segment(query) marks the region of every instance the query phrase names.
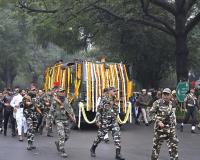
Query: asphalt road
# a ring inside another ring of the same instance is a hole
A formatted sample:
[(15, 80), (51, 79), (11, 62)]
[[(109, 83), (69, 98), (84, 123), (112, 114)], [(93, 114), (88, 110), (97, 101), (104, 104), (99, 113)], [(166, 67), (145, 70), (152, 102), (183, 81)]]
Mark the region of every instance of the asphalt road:
[[(26, 151), (27, 141), (21, 142), (18, 141), (17, 137), (12, 138), (10, 133), (6, 137), (0, 134), (0, 160), (64, 160), (60, 156), (56, 149), (54, 142), (56, 139), (56, 135), (54, 132), (54, 137), (48, 137), (44, 135), (36, 135), (35, 140), (36, 150)], [(69, 141), (66, 143), (65, 148), (69, 155), (67, 159), (74, 160), (115, 160), (115, 150), (113, 142), (111, 137), (109, 144), (104, 143), (104, 142), (99, 145), (96, 151), (97, 158), (91, 158), (89, 150), (96, 135), (96, 130), (94, 129), (87, 128), (80, 130), (72, 130)], [(152, 144), (153, 132), (152, 126), (147, 127), (143, 125), (139, 126), (133, 124), (129, 124), (121, 128), (122, 134), (122, 153), (124, 157), (128, 160), (150, 160)], [(179, 140), (179, 160), (200, 160), (200, 131), (196, 134), (191, 134), (189, 125), (184, 128), (184, 133), (177, 131)], [(160, 160), (169, 160), (168, 150), (165, 142), (161, 149)]]

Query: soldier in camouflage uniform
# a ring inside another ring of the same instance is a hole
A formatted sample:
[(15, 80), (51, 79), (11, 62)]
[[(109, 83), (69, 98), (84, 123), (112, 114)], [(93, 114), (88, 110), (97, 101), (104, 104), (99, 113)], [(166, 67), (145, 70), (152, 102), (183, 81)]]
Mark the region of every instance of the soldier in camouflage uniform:
[(150, 111), (151, 114), (155, 114), (154, 136), (153, 141), (153, 148), (151, 158), (151, 160), (158, 160), (159, 155), (161, 146), (164, 141), (166, 141), (169, 149), (170, 159), (171, 160), (178, 160), (178, 140), (176, 134), (176, 128), (175, 115), (173, 111), (172, 104), (171, 100), (170, 102), (171, 96), (171, 91), (169, 88), (165, 88), (163, 91), (163, 93), (162, 98), (155, 101)]
[(52, 131), (53, 118), (49, 113), (52, 102), (52, 93), (53, 92), (49, 91), (43, 95), (42, 96), (40, 99), (41, 106), (40, 110), (41, 110), (43, 116), (42, 117), (42, 121), (40, 126), (39, 129), (40, 134), (44, 133), (43, 132), (43, 128), (46, 126), (47, 126), (49, 127), (45, 129), (47, 129), (47, 135), (48, 137), (52, 137), (51, 133)]
[[(33, 98), (34, 101), (35, 99), (35, 104), (41, 111), (42, 112), (43, 107), (43, 103), (42, 99), (44, 95), (44, 92), (42, 90), (38, 90), (36, 93), (36, 97)], [(36, 128), (36, 132), (40, 132), (40, 126), (42, 125), (43, 115), (44, 114), (41, 114), (37, 113), (37, 115), (38, 123)]]
[(25, 96), (23, 99), (22, 103), (20, 105), (21, 108), (24, 108), (23, 112), (26, 119), (27, 124), (28, 128), (27, 133), (27, 137), (28, 145), (27, 150), (31, 150), (36, 148), (33, 144), (34, 140), (34, 136), (35, 130), (37, 126), (38, 121), (37, 118), (36, 112), (40, 113), (41, 115), (41, 112), (32, 101), (31, 97), (29, 96)]
[(61, 88), (56, 92), (58, 93), (54, 93), (53, 98), (53, 99), (49, 114), (52, 116), (54, 116), (55, 122), (57, 127), (58, 141), (55, 141), (56, 146), (58, 151), (60, 152), (62, 157), (66, 157), (68, 156), (64, 148), (65, 142), (69, 139), (70, 129), (70, 125), (69, 121), (71, 120), (75, 122), (76, 122), (75, 116), (73, 112), (73, 110), (68, 100), (65, 96), (65, 90)]
[[(97, 110), (96, 117), (96, 123), (99, 128), (98, 131), (97, 135), (97, 139), (95, 139), (92, 146), (90, 150), (92, 158), (96, 156), (95, 152), (96, 148), (101, 141), (102, 141), (104, 137), (108, 132), (110, 130), (111, 130), (115, 145), (116, 149), (116, 159), (120, 160), (124, 160), (120, 153), (121, 149), (121, 144), (120, 139), (121, 135), (120, 132), (120, 128), (117, 122), (118, 108), (118, 107), (115, 103), (116, 90), (112, 87), (109, 88), (104, 90), (104, 94), (101, 100)], [(107, 93), (108, 91), (108, 95)]]

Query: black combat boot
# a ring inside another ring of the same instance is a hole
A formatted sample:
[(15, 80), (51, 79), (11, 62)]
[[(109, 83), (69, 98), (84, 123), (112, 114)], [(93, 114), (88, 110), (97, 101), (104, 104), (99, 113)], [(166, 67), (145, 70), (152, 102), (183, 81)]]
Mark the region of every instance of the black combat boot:
[(4, 130), (4, 136), (7, 136), (7, 132), (8, 131)]
[(40, 136), (41, 135), (43, 134), (43, 126), (40, 126), (39, 129)]
[(55, 144), (58, 152), (60, 152), (59, 142), (57, 141), (55, 141)]
[(65, 158), (69, 157), (68, 156), (65, 150), (63, 149), (59, 152), (61, 152), (61, 157)]
[(36, 149), (36, 146), (33, 145), (33, 141), (31, 144), (31, 149)]
[(116, 151), (116, 157), (114, 157), (118, 160), (124, 160), (126, 159), (122, 157), (120, 153), (121, 149), (119, 148), (117, 148)]
[(107, 139), (104, 139), (104, 142), (108, 144), (109, 142), (109, 138), (105, 138)]
[(49, 137), (53, 137), (53, 136), (50, 132), (49, 130), (47, 133), (48, 138)]
[(97, 146), (93, 144), (90, 150), (91, 156), (92, 157), (96, 157), (95, 151)]
[(31, 149), (36, 149), (36, 146), (33, 145), (33, 142), (30, 142)]
[(180, 132), (183, 132), (183, 124), (181, 124), (180, 128)]
[(32, 142), (28, 142), (28, 145), (27, 150), (32, 150), (31, 143)]

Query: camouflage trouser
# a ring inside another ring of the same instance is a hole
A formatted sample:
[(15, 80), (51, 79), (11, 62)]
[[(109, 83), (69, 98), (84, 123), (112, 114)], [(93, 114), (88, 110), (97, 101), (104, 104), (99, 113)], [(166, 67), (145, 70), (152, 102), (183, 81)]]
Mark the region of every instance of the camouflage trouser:
[(109, 130), (111, 130), (113, 139), (115, 144), (116, 149), (117, 148), (121, 148), (120, 139), (121, 135), (120, 132), (120, 128), (118, 124), (116, 123), (111, 124), (113, 123), (109, 124), (102, 125), (98, 130), (97, 137), (98, 138), (94, 140), (93, 145), (96, 146), (103, 140), (105, 135), (107, 134)]
[(159, 155), (161, 146), (164, 141), (166, 140), (167, 144), (167, 145), (169, 149), (170, 160), (178, 160), (178, 140), (176, 134), (175, 129), (171, 129), (165, 132), (163, 132), (155, 131), (153, 141), (153, 147), (152, 151), (151, 160), (158, 160)]
[(59, 120), (54, 121), (56, 122), (58, 137), (59, 149), (62, 150), (64, 149), (64, 145), (67, 140), (69, 139), (70, 129), (69, 122), (65, 120), (66, 121)]
[(38, 120), (37, 122), (37, 117), (36, 116), (34, 117), (29, 117), (26, 119), (27, 123), (28, 130), (27, 131), (27, 137), (28, 143), (33, 143), (34, 139), (34, 134), (37, 126)]
[(42, 130), (44, 128), (47, 123), (48, 126), (47, 131), (50, 132), (52, 131), (53, 119), (53, 117), (51, 115), (45, 114), (44, 113), (41, 125)]

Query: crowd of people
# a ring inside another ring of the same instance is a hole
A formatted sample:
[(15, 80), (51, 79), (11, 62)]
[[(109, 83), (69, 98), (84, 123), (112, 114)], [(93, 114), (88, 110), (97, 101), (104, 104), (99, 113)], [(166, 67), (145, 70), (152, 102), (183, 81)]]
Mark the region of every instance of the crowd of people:
[[(162, 89), (157, 91), (153, 90), (154, 89), (147, 91), (146, 89), (142, 89), (141, 92), (135, 92), (133, 96), (129, 98), (132, 105), (132, 110), (133, 116), (135, 120), (135, 124), (140, 125), (142, 121), (147, 127), (153, 120), (151, 115), (150, 117), (150, 110), (152, 107), (153, 103), (157, 100), (162, 98)], [(197, 118), (197, 114), (200, 109), (200, 97), (196, 93), (196, 89), (192, 88), (187, 92), (187, 93), (183, 103), (179, 102), (176, 96), (176, 90), (172, 90), (171, 95), (171, 100), (173, 104), (173, 110), (175, 114), (177, 110), (181, 112), (185, 112), (185, 117), (181, 117), (184, 119), (182, 121), (180, 130), (183, 131), (183, 128), (184, 124), (188, 123), (190, 116), (191, 116), (192, 125), (191, 129), (191, 133), (195, 133), (195, 127), (198, 122)], [(200, 126), (198, 123), (197, 127), (200, 128)]]
[[(37, 148), (34, 145), (35, 131), (43, 135), (43, 129), (47, 128), (47, 136), (52, 137), (52, 131), (53, 121), (56, 126), (58, 136), (58, 140), (55, 143), (57, 149), (62, 157), (68, 157), (64, 146), (69, 137), (70, 129), (70, 122), (76, 123), (76, 118), (70, 102), (66, 97), (65, 89), (56, 85), (54, 88), (45, 93), (43, 90), (39, 90), (34, 87), (28, 90), (24, 90), (17, 87), (13, 90), (7, 89), (0, 93), (0, 131), (5, 136), (7, 136), (8, 125), (10, 121), (11, 129), (11, 133), (13, 137), (18, 135), (19, 141), (23, 141), (25, 136), (27, 139), (27, 150), (31, 150)], [(158, 158), (162, 142), (166, 140), (169, 148), (170, 159), (174, 160), (178, 160), (178, 139), (176, 135), (176, 114), (175, 116), (176, 109), (180, 106), (176, 98), (176, 90), (171, 91), (168, 87), (163, 90), (155, 92), (149, 92), (145, 89), (142, 89), (141, 93), (137, 93), (133, 97), (129, 98), (133, 108), (133, 116), (135, 120), (135, 124), (140, 125), (142, 121), (148, 127), (154, 120), (154, 129), (153, 146), (151, 160), (157, 160)], [(104, 88), (104, 91), (99, 103), (96, 115), (96, 124), (98, 127), (97, 137), (94, 141), (90, 150), (91, 156), (95, 158), (96, 154), (95, 151), (99, 143), (104, 139), (108, 139), (107, 135), (109, 131), (111, 131), (116, 149), (116, 159), (120, 160), (124, 160), (121, 154), (120, 128), (117, 122), (118, 108), (116, 100), (116, 95), (117, 91), (114, 87)], [(184, 105), (179, 109), (186, 112), (184, 120), (181, 124), (181, 131), (183, 131), (184, 124), (188, 122), (191, 115), (192, 121), (191, 133), (195, 133), (195, 127), (197, 123), (197, 119), (196, 115), (199, 108), (199, 102), (197, 97), (195, 95), (195, 89), (190, 89), (184, 100)]]
[(55, 143), (59, 152), (60, 152), (62, 157), (66, 157), (67, 155), (64, 149), (64, 144), (67, 140), (69, 136), (70, 129), (69, 125), (69, 121), (76, 121), (74, 113), (72, 108), (65, 95), (65, 90), (62, 88), (57, 86), (50, 90), (46, 94), (43, 90), (39, 90), (34, 87), (28, 90), (24, 90), (17, 87), (14, 90), (6, 89), (2, 92), (0, 92), (0, 132), (6, 137), (8, 133), (8, 124), (12, 125), (11, 126), (11, 134), (14, 138), (17, 134), (20, 142), (24, 141), (24, 137), (27, 137), (27, 150), (31, 150), (37, 148), (34, 145), (35, 132), (42, 134), (45, 127), (47, 130), (47, 136), (51, 137), (53, 121), (55, 124), (57, 129), (58, 135), (58, 139)]

